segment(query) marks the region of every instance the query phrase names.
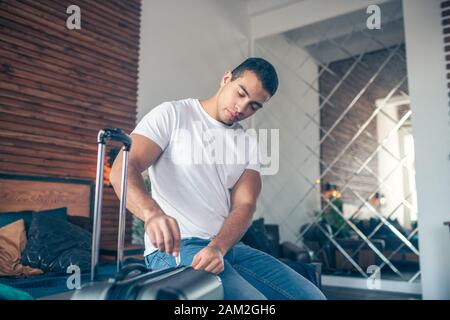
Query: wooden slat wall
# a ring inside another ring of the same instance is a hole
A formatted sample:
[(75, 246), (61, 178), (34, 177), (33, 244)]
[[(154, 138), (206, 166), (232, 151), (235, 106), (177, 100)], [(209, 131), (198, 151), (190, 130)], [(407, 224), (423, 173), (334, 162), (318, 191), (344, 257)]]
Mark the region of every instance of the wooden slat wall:
[[(17, 0), (0, 1), (0, 147), (2, 151), (0, 158), (0, 172), (41, 176), (87, 178), (95, 181), (97, 149), (96, 139), (98, 130), (104, 127), (119, 127), (130, 133), (136, 124), (139, 34), (141, 5), (139, 0), (102, 0), (90, 1), (72, 0), (68, 1), (54, 0), (39, 1)], [(109, 185), (109, 171), (107, 166), (105, 173), (105, 183), (103, 203), (102, 246), (110, 246), (116, 244), (119, 203), (114, 191)], [(81, 30), (70, 30), (66, 28), (66, 19), (70, 16), (66, 12), (68, 5), (78, 5), (81, 10)], [(128, 214), (126, 241), (131, 241), (131, 214)], [(107, 152), (113, 147), (118, 145), (108, 145)]]

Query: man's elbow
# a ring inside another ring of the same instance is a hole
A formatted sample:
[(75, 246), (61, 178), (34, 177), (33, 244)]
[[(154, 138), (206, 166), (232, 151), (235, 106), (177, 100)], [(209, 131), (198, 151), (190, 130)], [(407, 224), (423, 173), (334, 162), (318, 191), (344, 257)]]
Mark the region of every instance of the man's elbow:
[(240, 211), (245, 214), (249, 217), (252, 218), (256, 211), (256, 204), (252, 203), (244, 203), (238, 206), (239, 209), (240, 207)]
[(248, 211), (249, 215), (253, 218), (254, 213), (255, 214), (257, 207), (256, 209), (256, 204), (248, 204)]
[(257, 207), (257, 203), (253, 199), (243, 202), (242, 204), (247, 210), (248, 211), (252, 213), (252, 214), (256, 211)]
[(113, 164), (110, 171), (109, 180), (111, 184), (114, 188), (117, 188), (120, 184), (121, 183), (122, 167), (118, 162), (117, 159), (116, 159)]

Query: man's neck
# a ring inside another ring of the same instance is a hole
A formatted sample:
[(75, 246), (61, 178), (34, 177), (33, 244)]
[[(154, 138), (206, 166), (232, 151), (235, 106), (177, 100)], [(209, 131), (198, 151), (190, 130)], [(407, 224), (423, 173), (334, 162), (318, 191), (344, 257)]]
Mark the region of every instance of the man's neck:
[(218, 97), (214, 96), (204, 100), (199, 100), (200, 103), (204, 109), (210, 116), (218, 121), (220, 121), (218, 116), (217, 109), (217, 98)]

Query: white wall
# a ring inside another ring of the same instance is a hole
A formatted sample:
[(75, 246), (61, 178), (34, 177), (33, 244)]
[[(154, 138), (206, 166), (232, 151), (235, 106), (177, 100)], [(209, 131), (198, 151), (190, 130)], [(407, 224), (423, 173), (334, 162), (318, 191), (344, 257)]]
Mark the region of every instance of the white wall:
[[(259, 202), (256, 216), (263, 216), (268, 223), (275, 223), (280, 225), (280, 236), (282, 241), (296, 241), (299, 228), (302, 224), (309, 221), (307, 214), (313, 214), (313, 211), (319, 208), (318, 192), (314, 189), (299, 206), (298, 202), (303, 198), (311, 186), (302, 176), (314, 183), (319, 175), (319, 159), (313, 156), (302, 165), (306, 157), (311, 154), (302, 143), (306, 143), (312, 148), (319, 144), (319, 131), (317, 126), (311, 124), (303, 131), (304, 126), (310, 121), (304, 113), (308, 112), (312, 117), (316, 112), (315, 119), (319, 123), (319, 99), (317, 93), (309, 89), (301, 79), (312, 83), (318, 77), (318, 67), (305, 51), (287, 42), (285, 36), (277, 35), (269, 38), (258, 40), (255, 45), (255, 54), (264, 58), (273, 63), (278, 73), (280, 85), (277, 93), (255, 116), (255, 127), (259, 129), (279, 129), (280, 145), (279, 172), (275, 175), (263, 176), (263, 187)], [(300, 69), (299, 67), (305, 59), (309, 59)], [(307, 94), (302, 96), (306, 89)], [(317, 87), (317, 82), (313, 84)]]
[(305, 0), (248, 0), (248, 12), (250, 16), (254, 16), (269, 12), (284, 7), (291, 5), (297, 2), (303, 1)]
[(173, 0), (143, 0), (141, 18), (140, 51), (138, 97), (138, 120), (152, 108), (164, 101), (180, 99), (189, 97), (200, 98), (205, 98), (214, 94), (218, 88), (220, 80), (224, 73), (238, 64), (249, 55), (249, 22), (247, 16), (247, 6), (245, 1), (196, 0), (183, 1)]
[(419, 231), (420, 261), (422, 276), (422, 290), (424, 299), (450, 299), (450, 239), (448, 227), (443, 226), (443, 221), (450, 221), (450, 163), (449, 159), (450, 147), (450, 122), (448, 100), (445, 75), (445, 62), (439, 0), (403, 0), (409, 90), (413, 114), (412, 121), (415, 142), (417, 197), (419, 213)]

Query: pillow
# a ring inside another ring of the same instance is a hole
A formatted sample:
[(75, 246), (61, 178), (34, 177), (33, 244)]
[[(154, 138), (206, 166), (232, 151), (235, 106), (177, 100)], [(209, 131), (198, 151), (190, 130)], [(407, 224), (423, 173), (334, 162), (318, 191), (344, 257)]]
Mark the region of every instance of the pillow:
[(90, 218), (82, 216), (67, 216), (67, 218), (68, 222), (69, 222), (91, 233), (92, 233), (93, 224), (93, 220)]
[(270, 242), (267, 236), (266, 230), (264, 224), (264, 218), (259, 218), (261, 219), (254, 220), (252, 224), (244, 235), (241, 241), (246, 244), (254, 248), (270, 254), (271, 250)]
[(18, 220), (23, 219), (24, 221), (26, 234), (28, 234), (30, 225), (31, 224), (32, 216), (36, 214), (42, 215), (46, 215), (57, 218), (62, 220), (67, 221), (67, 207), (63, 207), (59, 208), (39, 211), (34, 211), (30, 210), (14, 212), (8, 212), (0, 213), (0, 228)]
[(28, 243), (22, 255), (22, 264), (39, 268), (46, 272), (66, 272), (68, 266), (72, 264), (78, 266), (82, 271), (86, 271), (90, 270), (91, 251), (91, 234), (87, 231), (71, 223), (45, 215), (37, 214), (33, 215), (28, 237)]
[(26, 245), (26, 237), (24, 225), (24, 221), (22, 219), (0, 228), (0, 276), (25, 276), (38, 274), (42, 273), (42, 270), (32, 268), (25, 266), (20, 263), (21, 258), (21, 254)]

